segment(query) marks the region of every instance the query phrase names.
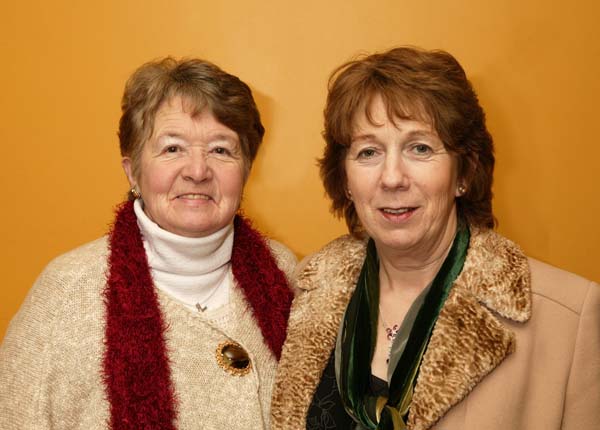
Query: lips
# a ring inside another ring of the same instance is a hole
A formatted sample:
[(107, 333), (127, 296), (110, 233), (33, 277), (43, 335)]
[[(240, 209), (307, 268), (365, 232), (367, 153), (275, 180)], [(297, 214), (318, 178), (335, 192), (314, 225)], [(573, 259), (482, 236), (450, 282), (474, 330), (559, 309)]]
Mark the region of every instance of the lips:
[(392, 208), (382, 208), (381, 210), (385, 213), (393, 215), (400, 215), (414, 210), (417, 208), (409, 207), (405, 207), (401, 208), (396, 208), (398, 209)]
[(417, 209), (417, 207), (397, 207), (399, 208), (383, 207), (385, 208), (380, 208), (381, 211), (387, 214), (394, 215), (401, 215), (406, 213), (411, 212)]
[(379, 209), (379, 210), (382, 215), (387, 221), (395, 224), (407, 222), (413, 215), (418, 208), (419, 207), (384, 207)]
[(176, 197), (177, 199), (196, 200), (209, 200), (213, 199), (208, 195), (199, 193), (186, 193), (188, 194), (183, 194), (179, 195)]

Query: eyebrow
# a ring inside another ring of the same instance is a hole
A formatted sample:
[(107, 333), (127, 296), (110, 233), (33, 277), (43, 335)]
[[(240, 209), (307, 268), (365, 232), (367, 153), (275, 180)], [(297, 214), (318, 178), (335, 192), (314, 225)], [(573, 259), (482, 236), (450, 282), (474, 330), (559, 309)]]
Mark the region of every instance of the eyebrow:
[(238, 133), (228, 133), (218, 132), (213, 135), (210, 135), (210, 139), (208, 140), (232, 140), (237, 143), (240, 143), (240, 140), (237, 134)]
[(410, 132), (409, 132), (408, 136), (409, 138), (418, 137), (436, 137), (437, 132), (436, 134), (434, 131), (420, 130), (414, 130)]
[(183, 138), (184, 136), (182, 133), (168, 131), (163, 133), (158, 134), (158, 138), (166, 137)]
[(373, 134), (360, 134), (362, 135), (352, 136), (350, 142), (351, 144), (356, 142), (373, 140), (377, 140), (376, 136)]
[[(224, 140), (233, 141), (237, 143), (241, 143), (237, 134), (238, 133), (231, 133), (223, 132), (219, 131), (214, 134), (208, 134), (209, 141), (218, 140)], [(174, 138), (187, 139), (187, 133), (181, 133), (177, 131), (171, 131), (167, 130), (157, 134), (157, 140), (158, 140), (164, 137), (170, 137)]]

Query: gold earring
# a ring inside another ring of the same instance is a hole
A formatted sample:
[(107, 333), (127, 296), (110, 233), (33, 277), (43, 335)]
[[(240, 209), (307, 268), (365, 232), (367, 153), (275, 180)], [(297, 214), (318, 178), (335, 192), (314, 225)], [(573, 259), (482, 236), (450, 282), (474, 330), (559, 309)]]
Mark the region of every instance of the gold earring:
[(350, 201), (352, 201), (352, 194), (350, 190), (348, 189), (345, 190), (346, 196)]
[(139, 192), (136, 188), (137, 187), (134, 187), (130, 189), (129, 193), (132, 200), (137, 200), (135, 199), (141, 198), (141, 194)]
[(466, 191), (466, 187), (463, 185), (459, 185), (458, 190), (459, 195), (462, 196)]

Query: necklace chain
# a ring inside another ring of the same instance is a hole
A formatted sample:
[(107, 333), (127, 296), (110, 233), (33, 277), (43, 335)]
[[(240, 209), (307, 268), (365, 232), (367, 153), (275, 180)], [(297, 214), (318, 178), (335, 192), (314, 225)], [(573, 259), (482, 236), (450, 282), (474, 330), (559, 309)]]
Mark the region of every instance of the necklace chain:
[[(208, 296), (201, 301), (197, 301), (195, 305), (196, 309), (200, 312), (205, 312), (207, 309), (208, 305), (206, 305), (206, 304), (214, 295), (219, 288), (223, 285), (224, 281), (225, 278), (222, 278), (209, 294)], [(225, 277), (227, 277), (228, 276), (226, 273)]]

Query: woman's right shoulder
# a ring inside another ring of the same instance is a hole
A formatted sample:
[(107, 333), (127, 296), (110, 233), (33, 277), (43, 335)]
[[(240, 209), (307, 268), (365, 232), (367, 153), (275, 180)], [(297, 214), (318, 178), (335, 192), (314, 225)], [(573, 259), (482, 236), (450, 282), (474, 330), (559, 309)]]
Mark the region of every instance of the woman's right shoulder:
[[(24, 334), (33, 330), (42, 331), (46, 330), (51, 331), (53, 326), (71, 318), (76, 314), (81, 315), (102, 306), (102, 294), (106, 281), (106, 274), (108, 250), (106, 237), (102, 237), (63, 254), (53, 259), (40, 274), (29, 291), (19, 310), (9, 325), (7, 336), (12, 332)], [(43, 320), (42, 326), (38, 323)]]
[(97, 239), (79, 246), (56, 257), (49, 262), (44, 271), (50, 271), (81, 270), (97, 265), (100, 260), (106, 260), (109, 252), (108, 245), (108, 236), (104, 236)]
[(6, 415), (0, 414), (0, 427), (13, 429), (32, 428), (32, 423), (41, 420), (44, 415), (45, 405), (52, 397), (52, 378), (64, 378), (74, 357), (79, 357), (85, 362), (96, 357), (93, 352), (101, 342), (103, 330), (103, 289), (106, 282), (107, 238), (105, 237), (81, 246), (57, 257), (50, 262), (38, 277), (18, 311), (12, 319), (0, 347), (0, 400), (0, 404), (5, 405)]
[(54, 258), (47, 265), (39, 275), (28, 295), (49, 300), (57, 294), (71, 292), (75, 288), (93, 283), (103, 284), (104, 279), (107, 268), (108, 246), (108, 237), (104, 236), (91, 242), (82, 245)]
[(294, 275), (297, 289), (308, 291), (330, 285), (345, 285), (349, 283), (354, 283), (359, 273), (363, 263), (366, 252), (366, 239), (357, 239), (350, 235), (344, 235), (335, 239), (328, 243), (318, 251), (305, 257), (297, 266)]

